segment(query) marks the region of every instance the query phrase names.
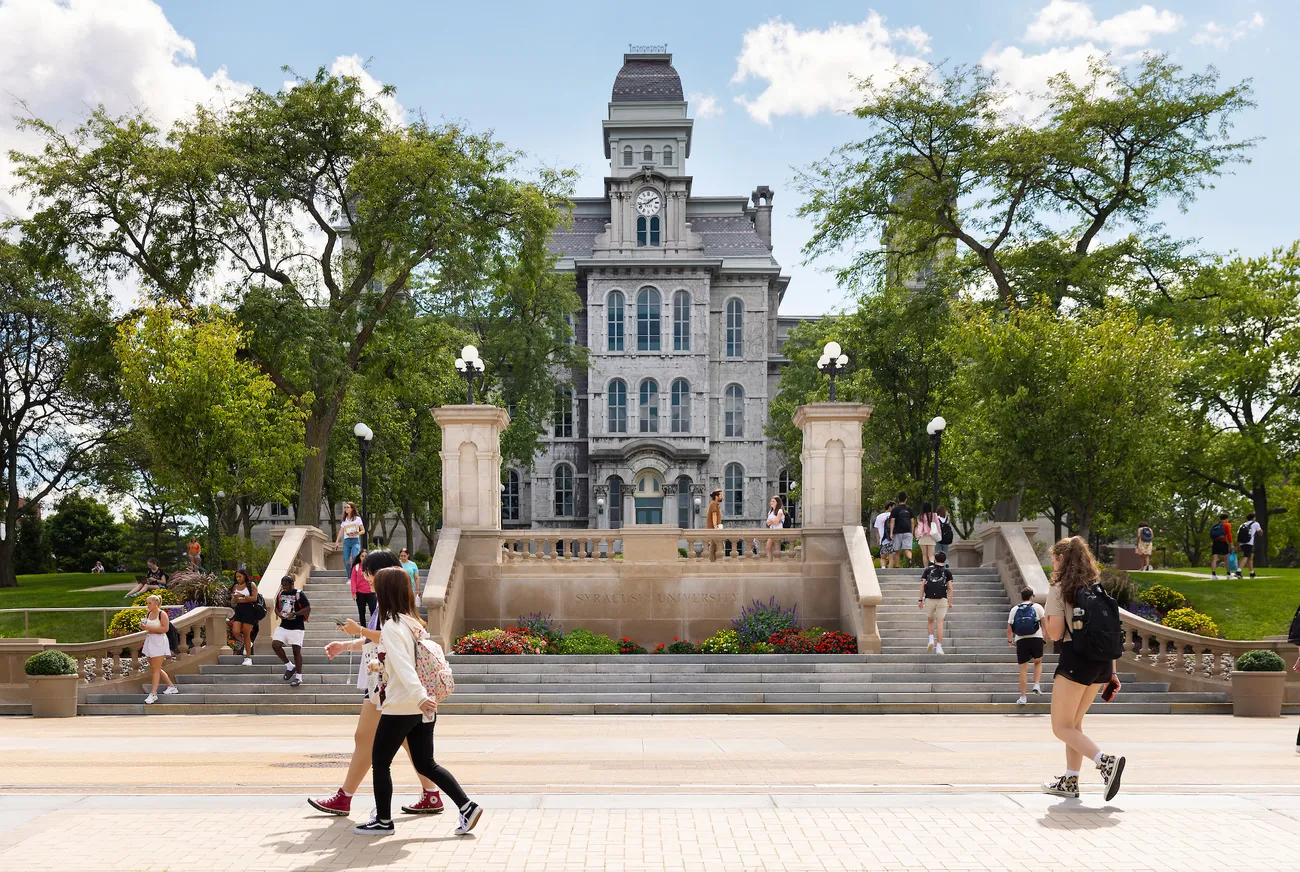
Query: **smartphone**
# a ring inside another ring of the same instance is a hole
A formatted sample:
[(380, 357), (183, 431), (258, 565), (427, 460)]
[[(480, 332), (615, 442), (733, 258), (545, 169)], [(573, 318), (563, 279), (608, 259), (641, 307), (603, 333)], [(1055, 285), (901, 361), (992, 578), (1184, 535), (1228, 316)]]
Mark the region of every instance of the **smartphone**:
[(346, 625), (346, 620), (336, 617), (331, 617), (330, 620), (332, 620), (337, 626), (341, 628)]
[(1109, 703), (1120, 689), (1120, 683), (1116, 678), (1112, 677), (1103, 690), (1101, 694), (1102, 700)]

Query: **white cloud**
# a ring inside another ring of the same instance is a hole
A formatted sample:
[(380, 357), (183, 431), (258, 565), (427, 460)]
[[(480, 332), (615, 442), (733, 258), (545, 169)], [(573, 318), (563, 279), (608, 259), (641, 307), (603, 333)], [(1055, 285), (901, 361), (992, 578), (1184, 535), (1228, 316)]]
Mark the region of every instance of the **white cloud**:
[(1067, 73), (1075, 82), (1082, 82), (1087, 78), (1090, 60), (1105, 60), (1106, 52), (1089, 41), (1081, 45), (1069, 47), (1058, 46), (1038, 54), (1027, 54), (1018, 47), (1007, 47), (999, 51), (991, 50), (981, 59), (981, 65), (994, 72), (1009, 93), (1007, 107), (1022, 118), (1032, 118), (1046, 108), (1045, 93), (1048, 79), (1059, 73)]
[(893, 81), (899, 67), (915, 67), (924, 64), (918, 57), (901, 52), (895, 45), (898, 40), (920, 53), (928, 50), (929, 37), (919, 28), (889, 32), (882, 17), (873, 10), (862, 23), (846, 25), (834, 24), (825, 29), (799, 30), (796, 26), (777, 17), (746, 32), (732, 82), (741, 84), (752, 78), (766, 81), (766, 87), (756, 98), (736, 97), (736, 101), (756, 120), (768, 125), (773, 116), (796, 114), (810, 116), (825, 110), (837, 111), (851, 109), (862, 101), (854, 78), (872, 78), (878, 86)]
[(706, 119), (724, 114), (724, 110), (717, 98), (711, 95), (700, 93), (692, 93), (687, 96), (688, 103), (694, 107), (695, 118)]
[(1183, 17), (1169, 10), (1158, 10), (1146, 4), (1097, 22), (1089, 3), (1073, 0), (1051, 0), (1037, 15), (1025, 33), (1024, 40), (1038, 43), (1093, 41), (1104, 44), (1115, 50), (1131, 49), (1149, 44), (1153, 36), (1174, 33), (1184, 25)]
[(1257, 12), (1250, 18), (1241, 20), (1231, 27), (1221, 26), (1212, 21), (1204, 25), (1192, 38), (1192, 43), (1198, 45), (1207, 45), (1220, 49), (1226, 49), (1230, 44), (1243, 38), (1251, 32), (1262, 29), (1265, 24), (1264, 16)]
[[(363, 93), (372, 98), (377, 98), (380, 105), (394, 124), (403, 125), (407, 124), (407, 111), (393, 95), (379, 95), (385, 85), (372, 76), (366, 68), (366, 61), (358, 54), (338, 56), (330, 66), (329, 71), (332, 75), (353, 77), (359, 81)], [(286, 81), (284, 87), (288, 90), (296, 84), (292, 81)]]
[(5, 152), (10, 148), (29, 151), (40, 147), (39, 137), (17, 131), (13, 115), (25, 113), (15, 102), (26, 101), (27, 111), (66, 130), (81, 121), (99, 102), (116, 114), (143, 106), (164, 128), (198, 104), (230, 99), (247, 92), (248, 85), (231, 80), (223, 66), (208, 76), (196, 65), (195, 45), (177, 32), (152, 0), (118, 0), (112, 3), (86, 0), (6, 0), (0, 6), (0, 140), (6, 146), (0, 154), (0, 215), (26, 214), (27, 196), (10, 192), (16, 180)]

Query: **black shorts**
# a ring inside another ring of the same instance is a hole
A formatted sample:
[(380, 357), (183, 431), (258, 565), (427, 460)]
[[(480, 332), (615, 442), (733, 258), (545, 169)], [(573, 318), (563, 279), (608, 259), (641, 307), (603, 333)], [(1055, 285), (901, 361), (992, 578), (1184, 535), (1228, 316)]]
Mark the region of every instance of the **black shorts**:
[(1043, 658), (1044, 648), (1044, 639), (1040, 637), (1024, 637), (1016, 640), (1015, 647), (1018, 665)]
[(1212, 544), (1212, 555), (1226, 555), (1230, 553), (1230, 543), (1223, 541), (1214, 541)]
[(1085, 686), (1108, 683), (1113, 675), (1113, 661), (1097, 661), (1086, 659), (1075, 654), (1072, 644), (1068, 639), (1063, 644), (1055, 674)]
[(1251, 558), (1253, 555), (1253, 544), (1239, 544), (1238, 549), (1242, 558)]

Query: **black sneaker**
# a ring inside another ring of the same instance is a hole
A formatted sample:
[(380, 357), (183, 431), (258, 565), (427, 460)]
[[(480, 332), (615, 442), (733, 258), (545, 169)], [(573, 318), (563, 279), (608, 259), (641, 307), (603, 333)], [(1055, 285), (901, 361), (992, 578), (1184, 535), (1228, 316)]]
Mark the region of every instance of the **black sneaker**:
[(294, 676), (295, 670), (292, 664), (287, 664), (283, 676), (283, 680), (288, 681)]
[(1078, 799), (1080, 795), (1078, 785), (1078, 777), (1062, 775), (1055, 779), (1042, 785), (1042, 792), (1050, 795)]
[(380, 820), (376, 817), (371, 819), (368, 823), (354, 827), (354, 834), (376, 836), (383, 836), (395, 833), (395, 827), (392, 821), (385, 822)]
[(294, 673), (289, 683), (289, 687), (298, 687), (301, 683), (301, 675), (297, 673)]
[(455, 831), (455, 835), (465, 835), (474, 829), (482, 815), (483, 810), (478, 804), (471, 801), (460, 811), (459, 822), (458, 826)]
[(1249, 575), (1249, 578), (1253, 579), (1256, 578), (1256, 573), (1252, 570)]
[(1121, 777), (1124, 769), (1126, 760), (1123, 756), (1107, 755), (1103, 754), (1096, 767), (1101, 773), (1106, 788), (1104, 797), (1106, 801), (1112, 800), (1120, 790)]

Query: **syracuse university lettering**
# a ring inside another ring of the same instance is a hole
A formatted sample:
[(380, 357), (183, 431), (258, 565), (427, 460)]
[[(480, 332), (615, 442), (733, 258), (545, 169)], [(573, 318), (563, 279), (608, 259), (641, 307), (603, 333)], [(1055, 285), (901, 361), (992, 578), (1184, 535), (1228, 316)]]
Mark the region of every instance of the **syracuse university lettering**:
[[(719, 592), (721, 593), (659, 593), (653, 595), (653, 601), (660, 603), (730, 604), (738, 602), (738, 593)], [(624, 593), (576, 593), (575, 601), (581, 603), (620, 604), (649, 604), (652, 600), (652, 595)]]

